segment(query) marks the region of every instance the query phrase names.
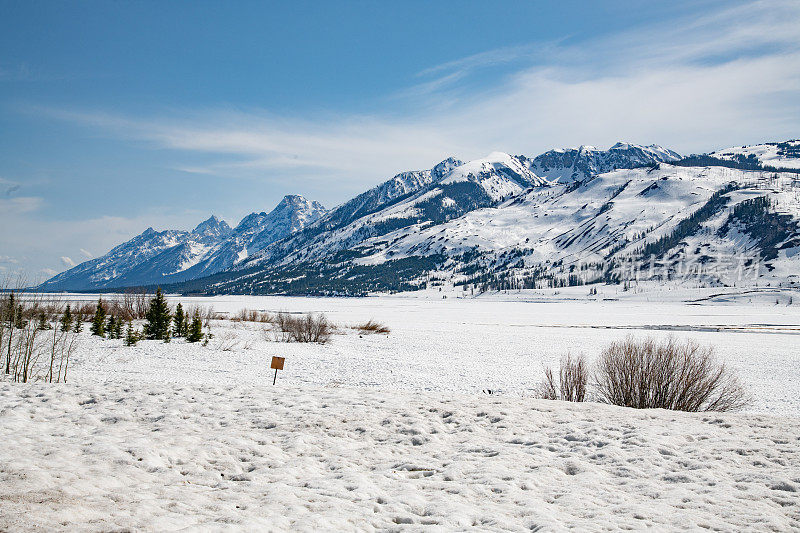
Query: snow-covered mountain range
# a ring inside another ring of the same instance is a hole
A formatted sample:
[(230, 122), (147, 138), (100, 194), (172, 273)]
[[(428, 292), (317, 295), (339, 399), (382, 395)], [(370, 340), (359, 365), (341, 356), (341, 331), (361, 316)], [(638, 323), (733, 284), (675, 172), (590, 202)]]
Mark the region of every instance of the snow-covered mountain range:
[(47, 290), (115, 288), (134, 285), (161, 285), (182, 292), (292, 293), (361, 294), (372, 291), (413, 290), (446, 280), (473, 290), (572, 285), (600, 281), (625, 283), (633, 279), (673, 280), (692, 273), (692, 283), (719, 285), (769, 279), (778, 283), (796, 282), (799, 263), (798, 206), (797, 140), (684, 157), (663, 147), (617, 143), (606, 151), (590, 147), (549, 151), (532, 158), (496, 152), (482, 159), (465, 162), (450, 157), (428, 170), (401, 173), (328, 212), (318, 204), (296, 196), (285, 198), (273, 212), (248, 215), (234, 230), (213, 217), (191, 232), (149, 230), (98, 259), (81, 264), (42, 285)]
[(132, 239), (116, 247), (103, 256), (80, 264), (52, 278), (40, 286), (44, 290), (95, 289), (173, 283), (214, 274), (233, 267), (252, 254), (314, 222), (328, 211), (319, 203), (310, 201), (298, 195), (291, 195), (283, 198), (276, 208), (270, 212), (253, 213), (247, 216), (233, 229), (225, 222), (213, 216), (201, 223), (192, 231), (167, 230), (158, 232), (151, 227)]

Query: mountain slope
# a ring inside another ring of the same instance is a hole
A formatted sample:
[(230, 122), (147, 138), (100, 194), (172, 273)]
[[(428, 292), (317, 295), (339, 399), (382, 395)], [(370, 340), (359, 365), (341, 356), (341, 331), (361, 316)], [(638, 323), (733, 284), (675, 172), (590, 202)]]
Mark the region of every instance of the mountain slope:
[(738, 162), (756, 161), (765, 167), (772, 167), (780, 169), (800, 169), (800, 139), (781, 142), (772, 142), (748, 146), (734, 147), (713, 152), (708, 155), (721, 159)]
[[(370, 201), (368, 210), (360, 207), (366, 205), (361, 196), (336, 209), (317, 223), (289, 238), (270, 245), (261, 253), (243, 262), (239, 268), (246, 269), (265, 264), (300, 262), (350, 251), (366, 241), (400, 230), (412, 232), (423, 226), (442, 223), (479, 208), (490, 206), (532, 187), (549, 186), (548, 182), (529, 170), (529, 159), (497, 152), (483, 159), (465, 163), (449, 158), (430, 170), (414, 173), (414, 185), (407, 193), (393, 196), (382, 202)], [(397, 190), (392, 184), (401, 179), (406, 182), (410, 172), (397, 176), (368, 193), (370, 199), (378, 197), (378, 192), (388, 189)]]
[(184, 272), (187, 280), (220, 272), (230, 268), (274, 242), (297, 232), (317, 220), (328, 211), (318, 202), (312, 202), (299, 195), (286, 195), (271, 213), (252, 213), (246, 217), (231, 231), (230, 235), (200, 261)]
[(216, 273), (231, 267), (251, 253), (262, 249), (269, 244), (303, 228), (316, 220), (326, 212), (321, 203), (309, 201), (299, 195), (286, 196), (271, 213), (254, 213), (245, 217), (234, 230), (225, 222), (213, 216), (200, 224), (193, 231), (168, 230), (157, 232), (151, 227), (138, 236), (116, 247), (103, 256), (80, 264), (52, 278), (39, 286), (39, 290), (84, 290), (173, 283), (184, 281)]
[(148, 268), (147, 264), (167, 251), (175, 249), (175, 256), (171, 261), (163, 257), (159, 259), (168, 271), (179, 266), (182, 261), (191, 261), (193, 257), (229, 234), (231, 230), (227, 223), (212, 216), (190, 232), (177, 230), (168, 230), (157, 232), (151, 227), (132, 239), (115, 247), (105, 255), (80, 264), (54, 277), (42, 284), (40, 288), (44, 290), (89, 289), (115, 285), (117, 279), (128, 277), (139, 268)]
[(583, 146), (579, 148), (551, 150), (536, 157), (532, 160), (531, 170), (552, 182), (565, 183), (585, 180), (595, 175), (619, 169), (626, 169), (679, 160), (681, 156), (675, 152), (657, 145), (643, 146), (623, 142), (619, 142), (607, 150), (602, 150), (589, 146)]
[[(526, 287), (555, 287), (603, 281), (620, 282), (647, 278), (662, 283), (700, 283), (710, 286), (761, 282), (800, 283), (800, 195), (795, 175), (714, 167), (687, 167), (662, 164), (658, 167), (616, 170), (576, 184), (551, 184), (527, 189), (510, 198), (436, 224), (426, 222), (374, 235), (362, 231), (359, 239), (340, 246), (346, 237), (335, 233), (279, 263), (243, 263), (241, 272), (227, 272), (221, 278), (206, 281), (202, 287), (210, 292), (277, 293), (327, 292), (356, 294), (377, 290), (411, 290), (424, 287), (434, 278), (483, 290)], [(378, 221), (368, 217), (357, 222), (375, 227)], [(400, 203), (392, 209), (406, 209)], [(392, 215), (381, 212), (372, 217)]]

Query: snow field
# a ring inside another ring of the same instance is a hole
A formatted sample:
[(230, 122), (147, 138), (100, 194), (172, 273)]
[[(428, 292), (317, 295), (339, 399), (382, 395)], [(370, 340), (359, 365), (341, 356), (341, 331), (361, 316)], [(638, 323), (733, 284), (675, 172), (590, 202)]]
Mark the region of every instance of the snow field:
[(202, 530), (450, 530), (476, 528), (482, 531), (668, 529), (783, 531), (800, 528), (800, 421), (796, 418), (725, 414), (691, 414), (661, 411), (641, 411), (591, 404), (571, 404), (513, 397), (396, 392), (362, 389), (160, 384), (0, 385), (0, 486), (0, 531)]
[[(565, 353), (584, 354), (591, 362), (608, 343), (628, 336), (688, 339), (716, 347), (718, 357), (736, 370), (753, 399), (748, 411), (798, 416), (800, 409), (800, 355), (797, 348), (800, 337), (800, 306), (750, 305), (690, 305), (678, 303), (578, 301), (522, 302), (485, 299), (480, 300), (382, 297), (357, 299), (299, 298), (226, 296), (210, 298), (168, 298), (174, 304), (213, 306), (216, 311), (235, 315), (242, 307), (272, 312), (323, 312), (341, 328), (328, 345), (278, 343), (262, 324), (215, 321), (212, 325), (213, 338), (207, 347), (187, 344), (179, 338), (168, 344), (146, 340), (133, 347), (125, 347), (122, 340), (99, 339), (84, 332), (81, 347), (73, 358), (70, 382), (217, 383), (271, 386), (270, 358), (274, 355), (287, 357), (285, 370), (279, 373), (278, 382), (288, 385), (367, 387), (384, 390), (398, 390), (475, 393), (487, 388), (503, 395), (530, 396), (541, 380), (545, 366), (555, 366)], [(362, 335), (348, 327), (373, 318), (392, 329), (390, 335)]]
[[(451, 287), (412, 295), (355, 299), (256, 297), (168, 298), (171, 304), (202, 305), (233, 316), (242, 308), (272, 312), (323, 312), (340, 327), (328, 345), (277, 343), (267, 325), (216, 320), (209, 345), (144, 340), (134, 347), (83, 333), (66, 385), (0, 383), (0, 531), (192, 531), (452, 530), (508, 531), (579, 531), (705, 529), (728, 531), (785, 531), (800, 528), (800, 357), (797, 350), (800, 328), (800, 306), (770, 304), (776, 292), (728, 294), (684, 289), (667, 292), (674, 301), (650, 302), (632, 290), (620, 301), (586, 300), (586, 288), (487, 295), (477, 299), (461, 299)], [(738, 373), (754, 400), (747, 412), (730, 414), (634, 410), (592, 403), (574, 404), (532, 398), (546, 365), (556, 365), (563, 353), (585, 354), (591, 361), (607, 343), (628, 335), (687, 338), (715, 346), (719, 356)], [(350, 327), (372, 319), (391, 327), (390, 334), (362, 335)], [(271, 355), (286, 356), (286, 366), (272, 387)], [(65, 300), (96, 300), (97, 295), (62, 295)], [(682, 303), (689, 295), (704, 305)]]

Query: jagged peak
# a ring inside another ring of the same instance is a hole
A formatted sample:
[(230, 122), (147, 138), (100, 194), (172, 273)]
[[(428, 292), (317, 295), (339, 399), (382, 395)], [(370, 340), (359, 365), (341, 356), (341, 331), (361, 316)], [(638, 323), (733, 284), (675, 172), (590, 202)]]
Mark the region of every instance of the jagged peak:
[(310, 203), (304, 196), (296, 194), (287, 194), (281, 200), (278, 205)]
[(641, 146), (637, 145), (623, 141), (618, 141), (608, 150), (627, 150), (631, 148), (637, 147), (637, 148)]
[(195, 234), (208, 234), (213, 233), (223, 235), (229, 233), (231, 229), (229, 225), (223, 220), (212, 214), (210, 217), (196, 226), (191, 232)]
[(464, 164), (464, 162), (454, 157), (450, 156), (434, 166), (431, 172), (434, 177), (439, 177), (443, 176), (447, 173), (453, 169), (458, 167)]

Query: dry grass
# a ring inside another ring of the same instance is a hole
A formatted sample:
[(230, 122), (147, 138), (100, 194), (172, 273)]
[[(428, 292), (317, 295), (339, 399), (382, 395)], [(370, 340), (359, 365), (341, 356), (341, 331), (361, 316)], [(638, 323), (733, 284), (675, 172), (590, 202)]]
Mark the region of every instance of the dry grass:
[(701, 346), (691, 341), (680, 343), (672, 339), (659, 342), (653, 339), (636, 340), (629, 338), (623, 341), (613, 343), (602, 352), (596, 364), (595, 384), (599, 401), (611, 404), (637, 408), (659, 408), (686, 411), (728, 411), (740, 409), (747, 404), (748, 398), (738, 379), (729, 368), (716, 360), (712, 348)]
[(274, 317), (267, 312), (264, 312), (243, 308), (230, 320), (241, 322), (268, 323), (274, 322)]
[(371, 319), (366, 322), (355, 326), (352, 328), (358, 330), (362, 334), (388, 334), (391, 330), (385, 325)]

